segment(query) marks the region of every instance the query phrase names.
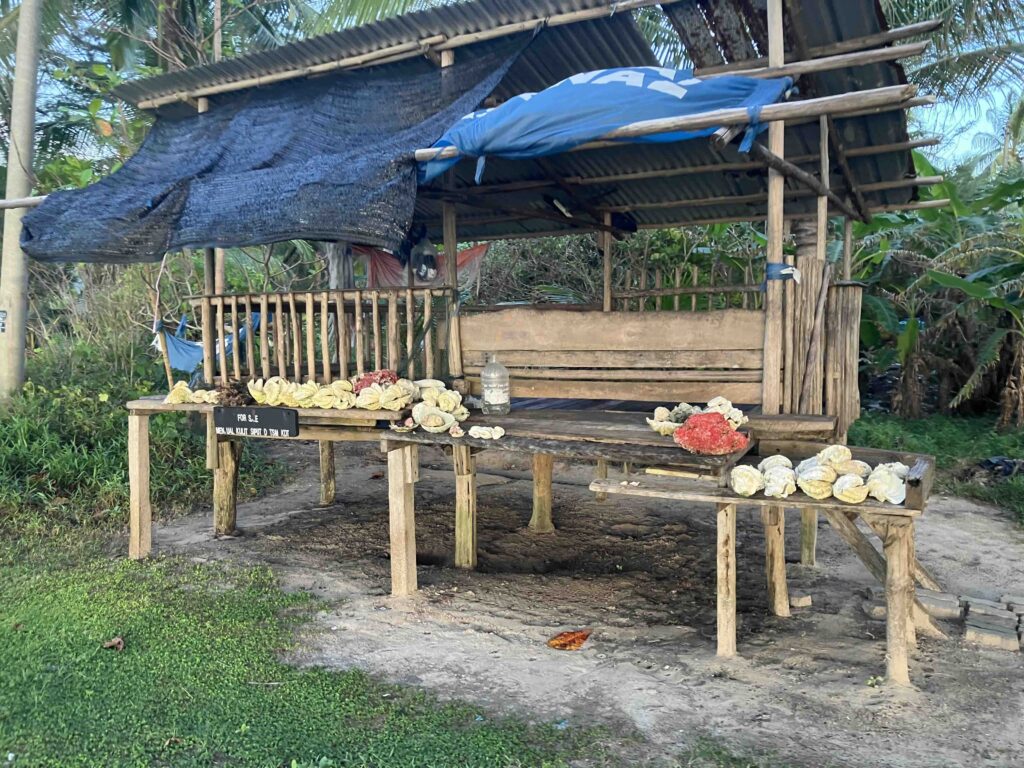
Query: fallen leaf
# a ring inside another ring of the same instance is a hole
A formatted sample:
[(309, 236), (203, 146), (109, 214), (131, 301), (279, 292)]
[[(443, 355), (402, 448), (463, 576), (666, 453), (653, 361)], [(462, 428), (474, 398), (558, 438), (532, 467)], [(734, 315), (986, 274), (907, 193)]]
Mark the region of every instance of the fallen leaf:
[(170, 737), (165, 741), (164, 746), (165, 748), (174, 745), (178, 745), (184, 743), (182, 739), (178, 737)]
[(560, 633), (547, 641), (547, 645), (554, 649), (572, 651), (579, 650), (591, 634), (592, 629), (584, 629), (580, 630), (570, 631)]
[(385, 476), (383, 472), (375, 472), (370, 475), (370, 479), (381, 479)]
[(121, 636), (117, 636), (103, 644), (103, 649), (112, 649), (119, 652), (124, 650), (125, 644)]

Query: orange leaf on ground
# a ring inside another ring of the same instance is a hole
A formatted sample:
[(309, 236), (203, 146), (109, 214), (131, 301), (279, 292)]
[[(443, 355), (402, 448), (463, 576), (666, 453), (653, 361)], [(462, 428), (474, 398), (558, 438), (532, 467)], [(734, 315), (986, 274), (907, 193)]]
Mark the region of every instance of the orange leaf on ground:
[(548, 640), (547, 645), (553, 649), (560, 650), (574, 651), (580, 649), (592, 632), (591, 628), (579, 630), (563, 632)]
[(124, 650), (125, 644), (121, 636), (117, 636), (103, 644), (103, 649), (112, 649), (120, 652)]

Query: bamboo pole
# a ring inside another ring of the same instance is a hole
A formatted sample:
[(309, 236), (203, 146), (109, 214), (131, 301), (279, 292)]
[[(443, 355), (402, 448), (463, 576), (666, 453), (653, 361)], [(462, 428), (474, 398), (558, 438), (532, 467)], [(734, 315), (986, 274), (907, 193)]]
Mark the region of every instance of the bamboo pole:
[(306, 337), (307, 375), (309, 380), (315, 381), (317, 375), (315, 358), (316, 354), (315, 333), (315, 319), (314, 302), (312, 291), (305, 294), (304, 309), (305, 333)]
[(302, 381), (302, 348), (303, 344), (299, 317), (294, 292), (288, 294), (290, 317), (290, 322), (292, 333), (292, 357), (294, 376), (294, 380), (297, 384)]
[[(454, 203), (444, 202), (442, 208), (444, 250), (448, 276), (448, 281), (451, 291), (449, 298), (449, 341), (448, 345), (449, 373), (453, 378), (461, 378), (463, 374), (461, 343), (460, 302), (458, 281), (456, 213)], [(454, 176), (449, 172), (446, 179), (446, 186), (451, 186)]]
[(388, 291), (387, 296), (387, 352), (388, 368), (397, 371), (400, 363), (400, 342), (398, 308), (398, 295), (396, 291)]
[(340, 378), (347, 379), (349, 374), (348, 365), (350, 347), (347, 324), (347, 314), (345, 310), (343, 293), (333, 292), (337, 323), (337, 339), (339, 370)]
[(261, 315), (260, 326), (260, 360), (262, 377), (265, 379), (271, 377), (270, 358), (270, 333), (269, 331), (271, 320), (269, 312), (269, 297), (265, 295), (260, 297), (260, 311)]
[[(415, 354), (414, 350), (415, 342), (415, 294), (411, 287), (406, 290), (405, 296), (406, 322), (406, 338), (405, 342), (406, 348), (406, 378), (415, 379)], [(412, 280), (411, 273), (411, 261), (410, 264), (410, 284)]]
[[(912, 85), (898, 85), (810, 99), (766, 105), (759, 113), (758, 122), (773, 124), (801, 118), (816, 117), (822, 114), (834, 114), (839, 116), (862, 109), (882, 108), (895, 106), (915, 96), (918, 88)], [(607, 142), (678, 131), (697, 130), (724, 125), (748, 125), (752, 120), (747, 108), (726, 108), (690, 115), (640, 121), (612, 130), (597, 140), (577, 147), (572, 152), (609, 146)], [(450, 147), (415, 149), (414, 156), (418, 162), (458, 157), (462, 154), (458, 147)], [(769, 137), (769, 149), (781, 158), (780, 152), (773, 149)]]
[(796, 77), (813, 73), (819, 73), (918, 56), (922, 54), (930, 45), (927, 41), (899, 45), (804, 59), (777, 66), (750, 67), (736, 72), (713, 73), (701, 76), (705, 79), (713, 79), (719, 77), (740, 74), (745, 77), (761, 78)]
[(355, 296), (354, 331), (355, 336), (356, 372), (360, 376), (365, 373), (365, 363), (362, 308), (363, 307), (362, 292), (357, 290)]
[[(601, 239), (603, 263), (603, 311), (608, 312), (612, 311), (612, 252), (613, 242), (612, 235), (606, 231), (597, 235)], [(611, 227), (611, 212), (605, 212), (603, 219), (604, 223), (607, 227)]]
[(253, 336), (254, 330), (252, 320), (253, 311), (252, 306), (252, 300), (250, 296), (245, 296), (244, 301), (245, 306), (244, 327), (246, 356), (249, 378), (254, 379), (258, 377), (255, 356), (255, 345)]
[(423, 314), (425, 331), (424, 336), (424, 373), (427, 378), (433, 378), (435, 373), (432, 318), (432, 310), (433, 292), (431, 289), (427, 289), (424, 295), (424, 307)]
[(275, 341), (275, 352), (279, 377), (288, 378), (288, 373), (286, 355), (286, 346), (285, 337), (287, 332), (284, 326), (283, 297), (279, 294), (275, 296), (275, 319), (274, 323)]
[(230, 321), (232, 336), (231, 355), (232, 365), (232, 369), (235, 380), (241, 380), (241, 365), (239, 349), (240, 341), (238, 331), (239, 331), (238, 318), (238, 305), (236, 296), (230, 297)]
[(843, 242), (842, 269), (843, 280), (848, 282), (851, 278), (852, 266), (852, 222), (848, 217), (844, 222)]
[(380, 370), (383, 366), (382, 343), (380, 330), (381, 328), (380, 323), (379, 292), (375, 290), (371, 292), (372, 339), (374, 366), (375, 370)]
[(229, 376), (228, 371), (228, 365), (226, 348), (225, 327), (225, 319), (224, 296), (217, 296), (215, 301), (216, 311), (216, 332), (218, 348), (218, 367), (219, 377), (221, 385), (227, 385)]
[(328, 291), (322, 291), (320, 295), (320, 330), (321, 362), (322, 379), (325, 384), (330, 384), (332, 380), (331, 351), (330, 338), (330, 317)]

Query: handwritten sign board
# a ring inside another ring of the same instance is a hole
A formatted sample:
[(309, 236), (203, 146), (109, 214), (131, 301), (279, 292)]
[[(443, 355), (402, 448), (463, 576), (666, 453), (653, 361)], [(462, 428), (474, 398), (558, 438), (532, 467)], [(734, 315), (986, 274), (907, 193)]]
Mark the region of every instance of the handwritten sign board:
[(262, 438), (293, 438), (298, 436), (299, 432), (297, 411), (293, 409), (270, 407), (225, 407), (214, 407), (214, 422), (217, 435)]

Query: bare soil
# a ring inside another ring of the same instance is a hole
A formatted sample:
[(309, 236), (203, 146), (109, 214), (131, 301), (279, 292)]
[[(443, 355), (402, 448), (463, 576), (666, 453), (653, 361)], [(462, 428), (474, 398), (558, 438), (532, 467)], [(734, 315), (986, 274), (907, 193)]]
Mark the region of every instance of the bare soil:
[[(1024, 766), (1024, 654), (965, 645), (958, 623), (942, 624), (948, 639), (921, 639), (911, 664), (912, 690), (872, 684), (884, 673), (884, 621), (870, 619), (862, 607), (866, 597), (882, 591), (857, 558), (824, 523), (819, 531), (818, 567), (788, 566), (790, 591), (811, 594), (813, 605), (784, 620), (767, 614), (762, 528), (755, 509), (740, 509), (738, 524), (739, 658), (725, 662), (715, 658), (714, 515), (712, 505), (675, 506), (655, 500), (615, 497), (601, 503), (586, 488), (592, 468), (555, 465), (555, 534), (532, 534), (525, 527), (532, 511), (528, 456), (510, 464), (507, 453), (481, 454), (479, 481), (479, 568), (475, 573), (453, 569), (453, 477), (449, 459), (439, 451), (423, 450), (416, 511), (420, 593), (404, 600), (389, 597), (387, 497), (383, 458), (373, 444), (337, 444), (338, 503), (319, 509), (316, 445), (293, 443), (275, 449), (296, 470), (291, 482), (277, 494), (240, 506), (238, 538), (213, 540), (209, 512), (172, 521), (155, 529), (156, 552), (270, 564), (287, 588), (310, 591), (325, 602), (299, 638), (294, 663), (339, 668), (359, 667), (385, 678), (530, 719), (610, 728), (622, 764), (668, 764), (697, 735), (711, 735), (739, 751), (777, 756), (780, 762), (802, 766)], [(1004, 593), (1024, 594), (1024, 532), (1001, 510), (956, 498), (937, 497), (918, 525), (917, 555), (950, 592), (995, 599)], [(590, 627), (594, 633), (579, 652), (551, 651), (544, 642), (559, 631)], [(796, 518), (789, 518), (787, 552), (798, 554)]]

